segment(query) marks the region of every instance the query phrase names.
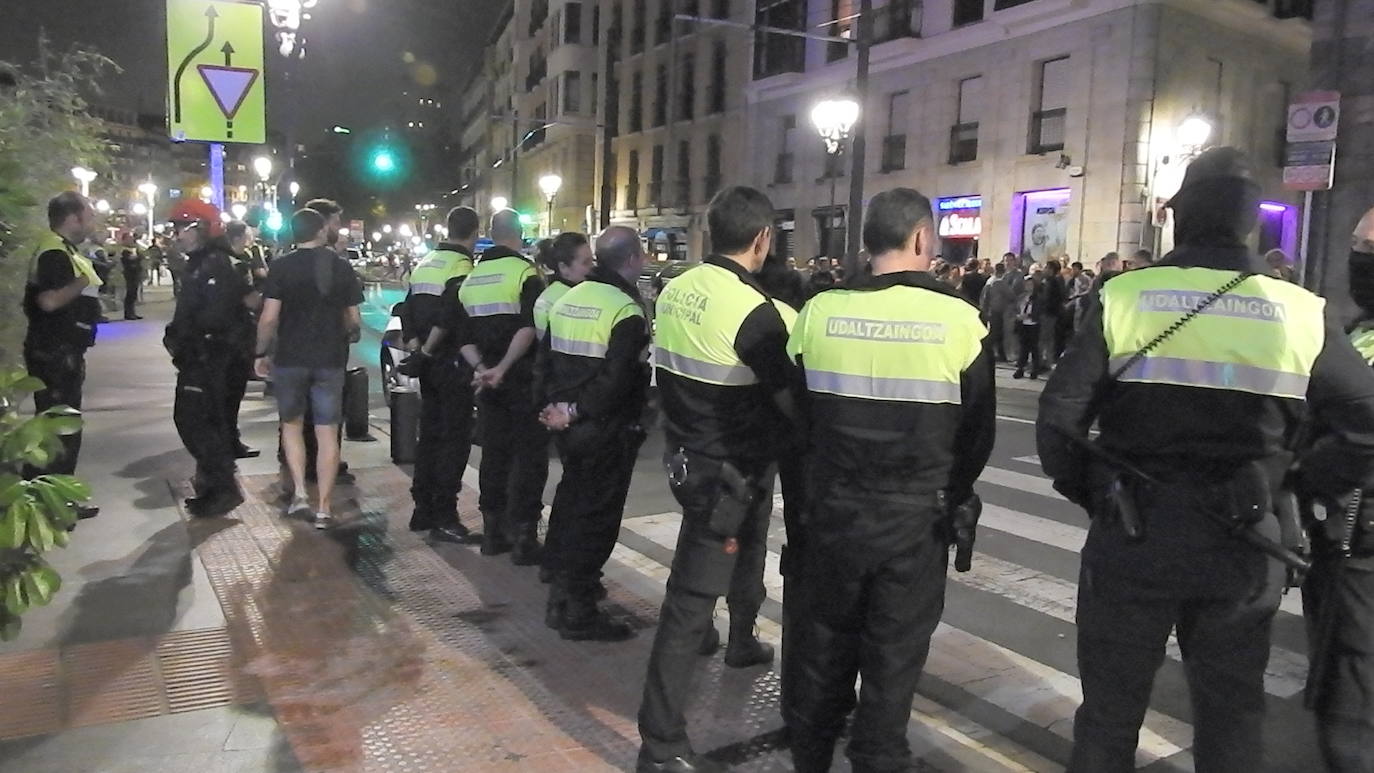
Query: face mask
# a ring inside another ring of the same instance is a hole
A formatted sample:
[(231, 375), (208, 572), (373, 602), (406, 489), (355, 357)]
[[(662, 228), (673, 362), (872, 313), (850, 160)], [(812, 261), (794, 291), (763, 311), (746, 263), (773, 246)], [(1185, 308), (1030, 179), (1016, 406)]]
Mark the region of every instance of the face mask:
[(1374, 313), (1374, 255), (1357, 254), (1351, 256), (1349, 263), (1349, 281), (1351, 298), (1365, 311)]

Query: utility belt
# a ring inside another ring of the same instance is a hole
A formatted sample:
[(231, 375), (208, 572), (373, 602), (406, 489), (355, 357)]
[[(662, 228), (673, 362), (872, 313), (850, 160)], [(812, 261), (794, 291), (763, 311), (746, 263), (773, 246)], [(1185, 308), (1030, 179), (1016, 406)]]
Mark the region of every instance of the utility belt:
[(737, 539), (747, 519), (770, 489), (776, 466), (768, 464), (737, 466), (733, 461), (713, 458), (679, 447), (665, 453), (664, 463), (671, 490), (685, 506), (683, 500), (707, 503), (709, 514), (706, 526), (710, 533), (721, 540), (724, 553), (732, 554), (738, 551)]
[(1314, 501), (1307, 499), (1301, 500), (1301, 516), (1315, 554), (1323, 556), (1362, 559), (1374, 557), (1374, 492), (1355, 491), (1347, 497), (1324, 508), (1319, 516)]

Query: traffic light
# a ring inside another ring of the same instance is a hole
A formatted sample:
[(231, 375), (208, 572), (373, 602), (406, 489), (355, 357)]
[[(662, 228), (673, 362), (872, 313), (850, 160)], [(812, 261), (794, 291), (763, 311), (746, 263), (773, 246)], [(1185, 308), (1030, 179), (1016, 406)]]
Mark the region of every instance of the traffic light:
[(519, 213), (518, 218), (520, 223), (525, 226), (534, 225), (535, 221), (532, 215), (525, 213)]
[(266, 223), (266, 228), (275, 234), (280, 232), (283, 228), (284, 222), (283, 216), (280, 211), (274, 210), (267, 216)]
[(395, 171), (397, 165), (395, 157), (389, 149), (382, 148), (374, 151), (371, 161), (372, 167), (376, 172), (384, 174), (389, 174)]

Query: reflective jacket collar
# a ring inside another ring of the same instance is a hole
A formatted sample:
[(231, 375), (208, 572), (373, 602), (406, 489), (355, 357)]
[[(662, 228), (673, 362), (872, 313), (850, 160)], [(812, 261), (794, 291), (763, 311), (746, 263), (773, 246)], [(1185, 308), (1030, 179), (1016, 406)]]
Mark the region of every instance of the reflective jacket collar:
[(585, 279), (610, 285), (615, 287), (623, 292), (636, 302), (642, 302), (637, 286), (625, 280), (622, 276), (615, 272), (600, 266), (595, 266)]
[(722, 268), (733, 273), (744, 283), (755, 289), (766, 297), (770, 297), (753, 274), (738, 263), (731, 259), (719, 254), (712, 254), (704, 259), (703, 263)]
[(1269, 273), (1268, 267), (1259, 256), (1253, 254), (1246, 247), (1198, 247), (1180, 246), (1160, 260), (1157, 265), (1166, 265), (1180, 267), (1197, 267), (1231, 271), (1240, 271), (1261, 274)]
[(436, 248), (439, 251), (450, 251), (459, 253), (471, 259), (473, 256), (473, 251), (467, 247), (461, 244), (446, 242), (440, 242)]
[(900, 285), (928, 290), (958, 298), (964, 298), (957, 289), (938, 279), (928, 272), (920, 271), (901, 271), (876, 275), (862, 274), (855, 277), (853, 281), (835, 289), (880, 290)]
[(503, 245), (495, 245), (485, 250), (478, 262), (484, 262), (490, 260), (496, 260), (501, 258), (514, 257), (532, 263), (532, 261), (521, 253)]

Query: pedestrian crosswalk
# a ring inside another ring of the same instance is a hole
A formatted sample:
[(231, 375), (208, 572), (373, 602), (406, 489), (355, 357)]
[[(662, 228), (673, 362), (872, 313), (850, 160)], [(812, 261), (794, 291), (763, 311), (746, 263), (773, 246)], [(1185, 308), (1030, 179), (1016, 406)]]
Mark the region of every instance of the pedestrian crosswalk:
[[(950, 730), (946, 736), (985, 755), (989, 770), (1059, 770), (1072, 735), (1073, 713), (1081, 701), (1081, 686), (1075, 674), (1073, 628), (1077, 590), (1078, 553), (1086, 540), (1086, 517), (1068, 505), (1043, 476), (990, 465), (978, 485), (986, 503), (979, 530), (978, 550), (970, 573), (950, 572), (945, 618), (934, 637), (922, 692), (942, 699), (913, 719), (930, 729), (934, 710), (963, 721), (975, 717), (974, 729)], [(682, 515), (671, 512), (625, 519), (613, 562), (665, 582)], [(1177, 700), (1151, 710), (1142, 729), (1137, 763), (1142, 766), (1168, 759), (1168, 769), (1190, 769), (1191, 725), (1183, 718), (1188, 712)], [(1272, 700), (1296, 703), (1306, 675), (1306, 658), (1297, 648), (1274, 644), (1264, 685)], [(780, 605), (784, 593), (778, 569), (783, 534), (780, 497), (775, 498), (765, 579), (769, 600)], [(1300, 607), (1296, 592), (1285, 596), (1279, 621), (1293, 631), (1300, 627)], [(988, 738), (1008, 734), (1029, 738), (1030, 749), (988, 746)], [(1172, 639), (1167, 650), (1174, 669), (1181, 672), (1181, 653)], [(954, 695), (957, 705), (948, 705), (942, 698)]]

